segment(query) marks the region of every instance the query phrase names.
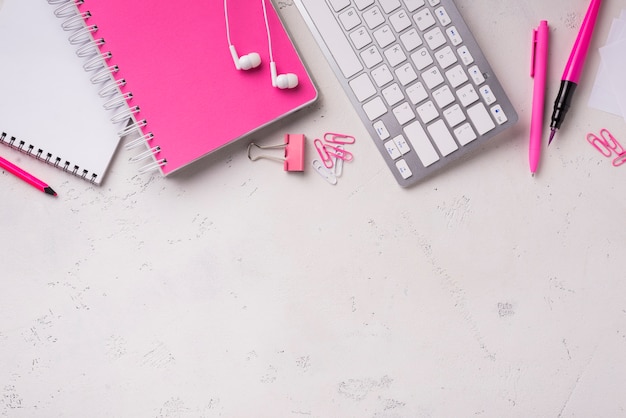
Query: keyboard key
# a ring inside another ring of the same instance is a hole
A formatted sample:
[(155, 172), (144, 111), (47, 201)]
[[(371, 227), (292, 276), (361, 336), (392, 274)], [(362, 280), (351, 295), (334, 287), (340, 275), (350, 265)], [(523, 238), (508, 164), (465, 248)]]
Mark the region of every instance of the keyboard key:
[(402, 135), (399, 135), (393, 138), (393, 139), (399, 151), (404, 155), (410, 152), (412, 150), (411, 149), (406, 140)]
[(371, 46), (361, 53), (362, 60), (368, 68), (371, 68), (383, 61), (381, 54), (375, 46)]
[(422, 72), (422, 78), (426, 86), (431, 90), (438, 86), (444, 82), (444, 78), (440, 71), (438, 67), (432, 67), (426, 71)]
[[(358, 57), (354, 51), (348, 39), (339, 25), (326, 25), (325, 31), (321, 31), (321, 35), (325, 43), (336, 62), (344, 77), (349, 78), (364, 69)], [(318, 1), (307, 4), (307, 10), (313, 21), (324, 22), (333, 21), (335, 18), (332, 12), (324, 2)]]
[(380, 0), (381, 7), (383, 8), (384, 12), (388, 14), (400, 7), (400, 1), (398, 0)]
[(420, 71), (430, 65), (434, 62), (432, 57), (426, 48), (422, 48), (417, 51), (411, 55), (411, 59), (417, 68)]
[(423, 123), (427, 124), (435, 119), (439, 117), (439, 113), (436, 107), (432, 101), (428, 101), (421, 105), (416, 108), (418, 114)]
[(426, 133), (419, 122), (414, 122), (404, 127), (404, 132), (406, 137), (409, 141), (419, 158), (423, 166), (426, 167), (431, 165), (439, 160), (439, 155), (430, 141)]
[(405, 5), (410, 13), (416, 10), (425, 5), (425, 1), (423, 0), (403, 0)]
[(329, 0), (330, 3), (333, 8), (336, 12), (339, 12), (350, 4), (350, 0)]
[(477, 137), (470, 124), (466, 123), (455, 129), (454, 132), (455, 135), (460, 144), (464, 146), (468, 144), (477, 138)]
[(461, 108), (458, 104), (456, 104), (443, 111), (443, 114), (446, 120), (451, 127), (454, 127), (466, 120), (465, 114), (463, 112)]
[(433, 97), (435, 101), (439, 107), (441, 109), (447, 106), (455, 101), (455, 97), (450, 88), (446, 84), (444, 86), (437, 90), (433, 92)]
[(398, 149), (394, 141), (390, 140), (385, 143), (385, 147), (387, 151), (389, 156), (394, 160), (400, 158), (402, 155), (400, 151)]
[(411, 29), (399, 36), (402, 43), (407, 51), (411, 51), (422, 45), (423, 42), (418, 34), (417, 30)]
[(397, 44), (384, 51), (384, 53), (389, 63), (392, 67), (395, 67), (406, 60), (407, 58), (402, 48)]
[(382, 90), (383, 97), (389, 106), (393, 106), (404, 100), (404, 96), (401, 89), (397, 83), (395, 83), (390, 86)]
[(362, 22), (358, 14), (354, 8), (350, 8), (340, 14), (339, 15), (339, 19), (346, 30), (348, 31), (358, 26)]
[(457, 88), (458, 87), (467, 81), (468, 81), (468, 76), (460, 65), (458, 65), (445, 72), (445, 74), (448, 81), (453, 88)]
[(505, 113), (500, 105), (495, 105), (490, 109), (493, 116), (496, 120), (497, 123), (501, 125), (507, 122), (508, 120)]
[(355, 0), (355, 4), (359, 10), (362, 10), (369, 6), (373, 4), (375, 0)]
[(489, 112), (485, 108), (484, 104), (480, 103), (467, 110), (467, 114), (474, 125), (479, 135), (483, 135), (488, 132), (495, 128), (495, 124), (490, 116)]
[(372, 71), (371, 75), (378, 86), (381, 87), (387, 84), (393, 80), (393, 76), (387, 65), (383, 64)]
[(428, 3), (433, 7), (439, 4), (440, 4), (440, 0), (428, 0)]
[(377, 134), (381, 140), (384, 140), (390, 137), (390, 134), (386, 126), (382, 120), (379, 120), (373, 124), (373, 126)]
[(446, 33), (451, 42), (454, 46), (456, 46), (460, 45), (463, 41), (463, 40), (455, 26), (446, 29)]
[(451, 20), (447, 12), (444, 7), (440, 7), (435, 10), (435, 15), (438, 19), (440, 23), (442, 26), (446, 26), (450, 24)]
[(437, 146), (442, 156), (446, 156), (459, 149), (443, 120), (438, 120), (432, 124), (427, 128), (433, 140)]
[(387, 108), (383, 101), (380, 97), (376, 97), (369, 102), (364, 104), (363, 108), (368, 118), (372, 121), (387, 113)]
[(363, 73), (349, 82), (350, 86), (355, 94), (355, 95), (360, 103), (376, 94), (376, 89), (367, 74)]
[(385, 22), (385, 17), (378, 7), (374, 7), (363, 12), (363, 18), (370, 29), (374, 29)]
[(368, 45), (373, 41), (367, 30), (363, 26), (350, 34), (350, 38), (351, 38), (354, 44), (357, 49), (361, 49)]
[(403, 179), (407, 179), (411, 177), (412, 173), (408, 165), (405, 160), (404, 161), (403, 159), (396, 162), (395, 165)]
[(392, 25), (397, 33), (401, 32), (410, 26), (411, 26), (411, 21), (409, 17), (404, 10), (400, 10), (389, 17), (389, 20)]
[(430, 31), (425, 34), (424, 38), (431, 50), (435, 50), (446, 43), (446, 38), (440, 28), (436, 27)]
[(411, 106), (406, 102), (393, 109), (393, 112), (399, 124), (403, 125), (415, 118), (415, 114), (413, 111)]
[(385, 48), (395, 42), (396, 38), (393, 31), (388, 25), (384, 25), (384, 26), (377, 30), (373, 33), (374, 37), (381, 48)]
[(464, 107), (466, 107), (473, 103), (479, 99), (479, 97), (474, 88), (473, 85), (468, 83), (457, 91), (457, 96)]
[(487, 105), (490, 105), (496, 102), (496, 98), (489, 85), (484, 85), (479, 88), (480, 93)]
[(485, 79), (482, 73), (476, 65), (474, 65), (468, 69), (469, 73), (473, 80), (476, 85), (481, 85), (484, 81), (485, 83)]
[(473, 57), (470, 52), (468, 48), (466, 46), (462, 46), (457, 50), (458, 54), (461, 58), (462, 61), (466, 66), (472, 64), (474, 61)]
[(434, 54), (437, 60), (437, 61), (442, 69), (446, 69), (457, 62), (457, 58), (454, 52), (450, 46), (446, 46)]
[(408, 87), (406, 91), (408, 96), (411, 103), (415, 105), (419, 103), (428, 98), (428, 93), (425, 88), (421, 82), (418, 82)]
[(410, 63), (406, 63), (395, 70), (395, 74), (402, 85), (407, 85), (416, 80), (418, 76), (413, 67)]
[(429, 9), (423, 9), (414, 15), (414, 19), (418, 27), (422, 32), (429, 28), (435, 25), (436, 21)]

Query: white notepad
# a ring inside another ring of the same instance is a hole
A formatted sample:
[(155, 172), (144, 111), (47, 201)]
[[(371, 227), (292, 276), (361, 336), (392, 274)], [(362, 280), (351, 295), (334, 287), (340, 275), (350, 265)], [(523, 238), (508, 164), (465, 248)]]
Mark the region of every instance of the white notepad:
[[(119, 142), (118, 127), (111, 123), (112, 112), (103, 108), (104, 100), (98, 95), (98, 87), (91, 83), (90, 74), (83, 69), (85, 59), (77, 56), (75, 46), (69, 43), (68, 37), (71, 33), (61, 29), (62, 20), (54, 15), (55, 7), (44, 0), (4, 0), (0, 11), (0, 121), (0, 142), (96, 184), (101, 183)], [(2, 152), (6, 155), (12, 152), (3, 148)]]

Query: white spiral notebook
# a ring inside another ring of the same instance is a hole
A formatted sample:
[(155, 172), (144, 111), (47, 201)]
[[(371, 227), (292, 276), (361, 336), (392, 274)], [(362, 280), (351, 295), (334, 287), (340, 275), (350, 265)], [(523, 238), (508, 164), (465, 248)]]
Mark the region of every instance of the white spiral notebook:
[(100, 184), (114, 155), (119, 142), (118, 128), (110, 121), (114, 114), (102, 106), (106, 102), (99, 94), (99, 87), (90, 80), (91, 74), (84, 69), (85, 58), (77, 55), (77, 47), (67, 39), (72, 33), (63, 29), (61, 16), (55, 16), (56, 6), (44, 0), (2, 0), (0, 11), (0, 133), (0, 143), (7, 146), (0, 149), (5, 157), (15, 160), (22, 152), (51, 165), (83, 178), (95, 184)]

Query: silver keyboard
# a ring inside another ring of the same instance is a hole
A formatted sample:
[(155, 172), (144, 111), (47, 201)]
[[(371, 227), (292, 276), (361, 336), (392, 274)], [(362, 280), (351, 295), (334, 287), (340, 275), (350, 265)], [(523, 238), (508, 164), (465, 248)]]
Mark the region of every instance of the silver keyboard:
[(399, 184), (404, 187), (414, 184), (477, 148), (486, 140), (495, 136), (515, 123), (518, 117), (503, 89), (452, 0), (294, 0), (347, 94)]

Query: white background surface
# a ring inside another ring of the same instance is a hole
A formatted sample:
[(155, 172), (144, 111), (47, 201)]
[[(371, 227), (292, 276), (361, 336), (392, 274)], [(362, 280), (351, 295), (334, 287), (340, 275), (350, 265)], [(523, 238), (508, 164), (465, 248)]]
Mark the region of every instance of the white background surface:
[[(456, 1), (520, 114), (520, 122), (481, 154), (411, 189), (399, 188), (355, 116), (291, 0), (276, 2), (322, 92), (318, 104), (250, 139), (262, 144), (280, 143), (285, 133), (305, 133), (310, 140), (332, 130), (356, 135), (355, 160), (346, 166), (338, 185), (331, 186), (309, 168), (304, 174), (285, 173), (279, 163), (247, 160), (245, 140), (200, 161), (173, 178), (137, 174), (128, 151), (120, 151), (102, 187), (97, 187), (2, 148), (2, 154), (43, 178), (60, 194), (56, 199), (42, 194), (5, 172), (0, 172), (1, 289), (0, 294), (0, 417), (461, 417), (554, 417), (625, 416), (626, 366), (625, 232), (624, 227), (626, 166), (616, 168), (585, 141), (585, 133), (607, 127), (626, 145), (626, 126), (621, 118), (587, 108), (587, 102), (600, 61), (598, 48), (603, 45), (611, 23), (626, 3), (610, 0), (604, 2), (588, 61), (572, 110), (552, 146), (544, 149), (538, 175), (530, 176), (527, 154), (532, 85), (529, 75), (530, 33), (542, 18), (552, 25), (547, 108), (551, 110), (561, 73), (588, 4), (586, 0)], [(309, 141), (307, 165), (316, 154)]]

